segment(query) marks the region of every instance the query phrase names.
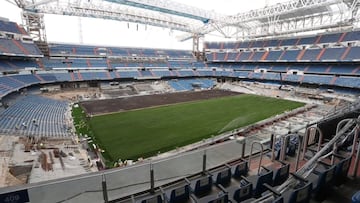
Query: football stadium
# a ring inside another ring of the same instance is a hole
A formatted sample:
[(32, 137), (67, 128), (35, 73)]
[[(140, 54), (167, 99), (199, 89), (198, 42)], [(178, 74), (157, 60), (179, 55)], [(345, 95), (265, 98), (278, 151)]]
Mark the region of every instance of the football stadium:
[(0, 151), (1, 155), (0, 202), (9, 203), (33, 202), (38, 203), (62, 202), (149, 203), (215, 202), (316, 203), (360, 202), (360, 0), (309, 0), (257, 1), (244, 3), (239, 1), (199, 2), (168, 0), (6, 0), (0, 3)]

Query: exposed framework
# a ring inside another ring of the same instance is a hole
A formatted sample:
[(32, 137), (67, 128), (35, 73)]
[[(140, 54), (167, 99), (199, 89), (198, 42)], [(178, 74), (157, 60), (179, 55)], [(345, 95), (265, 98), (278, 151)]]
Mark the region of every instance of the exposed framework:
[[(285, 3), (237, 14), (238, 15), (228, 16), (223, 21), (215, 21), (205, 25), (194, 32), (195, 33), (208, 34), (214, 32), (218, 32), (227, 38), (244, 39), (260, 37), (285, 35), (312, 30), (347, 27), (353, 27), (358, 20), (359, 22), (359, 14), (358, 9), (360, 5), (359, 0), (294, 0)], [(185, 40), (191, 37), (191, 33), (187, 33), (179, 38), (181, 40)]]
[[(224, 15), (198, 8), (189, 6), (169, 0), (76, 0), (72, 1), (66, 0), (13, 0), (18, 6), (28, 13), (53, 14), (87, 17), (99, 18), (138, 23), (168, 28), (172, 30), (178, 30), (187, 33), (177, 38), (180, 40), (195, 39), (203, 36), (207, 34), (217, 33), (226, 38), (231, 38), (239, 40), (254, 38), (294, 34), (298, 32), (325, 29), (347, 29), (354, 28), (359, 20), (359, 12), (360, 0), (295, 0), (259, 9), (233, 15)], [(197, 45), (193, 45), (195, 52)], [(31, 26), (29, 23), (24, 25)]]
[(25, 25), (25, 27), (28, 33), (33, 37), (34, 41), (46, 42), (47, 41), (45, 29), (45, 25), (44, 21), (43, 14), (27, 12), (23, 12), (22, 15), (23, 25)]

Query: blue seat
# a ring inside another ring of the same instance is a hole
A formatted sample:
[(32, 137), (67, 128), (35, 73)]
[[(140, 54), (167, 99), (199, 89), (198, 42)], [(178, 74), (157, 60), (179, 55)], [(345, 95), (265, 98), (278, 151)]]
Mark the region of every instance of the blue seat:
[(229, 194), (233, 200), (237, 201), (235, 202), (240, 202), (248, 199), (252, 197), (253, 186), (252, 183), (249, 182), (245, 180), (241, 180), (240, 182), (240, 186), (238, 187), (234, 187), (229, 189)]
[(161, 194), (157, 194), (159, 195), (152, 196), (152, 197), (141, 200), (141, 203), (161, 203), (165, 202), (163, 199)]
[(298, 182), (296, 186), (295, 187), (288, 190), (282, 194), (283, 198), (284, 198), (284, 202), (289, 203), (309, 203), (309, 202), (311, 198), (312, 190), (312, 182), (305, 179), (300, 176), (296, 175), (297, 174), (292, 174), (294, 178), (296, 178)]
[(206, 202), (210, 203), (227, 203), (228, 201), (228, 194), (224, 193), (221, 194), (216, 198)]
[(205, 196), (199, 199), (193, 196), (192, 197), (194, 200), (194, 202), (205, 203), (225, 203), (229, 202), (228, 194), (225, 192), (218, 192), (220, 193)]
[(190, 188), (188, 184), (182, 186), (180, 186), (171, 190), (169, 193), (165, 193), (169, 203), (174, 203), (185, 202), (189, 200), (190, 198)]
[(233, 175), (234, 178), (239, 179), (242, 177), (240, 176), (245, 176), (247, 175), (249, 170), (248, 166), (248, 162), (247, 161), (243, 161), (245, 162), (242, 162), (238, 164), (234, 167), (232, 168), (234, 168)]
[(327, 164), (320, 161), (320, 165), (314, 169), (314, 171), (306, 178), (313, 183), (313, 189), (314, 197), (319, 200), (324, 200), (326, 196), (327, 193), (331, 190), (332, 184), (334, 179), (335, 165), (332, 166)]
[(295, 187), (295, 189), (291, 191), (288, 201), (284, 197), (285, 201), (285, 202), (294, 203), (307, 203), (310, 201), (311, 197), (312, 188), (312, 184), (313, 183), (309, 182), (305, 184), (301, 184)]
[(281, 167), (275, 170), (275, 172), (273, 178), (273, 182), (272, 186), (277, 186), (281, 184), (287, 180), (289, 176), (290, 166), (290, 164), (284, 163), (282, 163)]
[(200, 177), (202, 178), (192, 181), (191, 186), (191, 188), (193, 192), (196, 196), (202, 196), (207, 194), (211, 191), (213, 182), (212, 177), (213, 176), (207, 175), (209, 176)]
[(231, 168), (227, 168), (223, 170), (218, 172), (216, 176), (212, 176), (215, 177), (215, 184), (220, 184), (224, 186), (228, 185), (231, 181), (232, 174), (231, 172)]
[(251, 182), (253, 185), (253, 196), (256, 198), (260, 197), (262, 193), (266, 191), (268, 187), (264, 186), (265, 183), (269, 185), (271, 185), (273, 181), (273, 171), (265, 168), (263, 168), (263, 170), (257, 175), (247, 177), (243, 177), (246, 181)]
[(352, 156), (342, 156), (338, 154), (332, 154), (334, 161), (335, 170), (334, 175), (334, 183), (337, 187), (338, 186), (344, 183), (345, 183), (348, 178), (347, 177), (348, 172), (351, 164)]

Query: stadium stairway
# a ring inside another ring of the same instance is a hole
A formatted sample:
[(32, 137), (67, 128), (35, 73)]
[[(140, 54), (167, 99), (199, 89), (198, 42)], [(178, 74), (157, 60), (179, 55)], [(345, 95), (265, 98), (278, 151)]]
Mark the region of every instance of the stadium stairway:
[(342, 33), (338, 41), (338, 43), (342, 42), (346, 36), (348, 34), (345, 32), (343, 33)]
[[(326, 50), (324, 47), (320, 52), (318, 56), (317, 55), (316, 60), (318, 60), (319, 61), (322, 57)], [(321, 37), (320, 35), (319, 38)]]
[(336, 76), (334, 76), (331, 81), (330, 84), (333, 85), (334, 85), (338, 77)]
[(110, 80), (113, 79), (109, 71), (106, 71), (107, 78)]
[(75, 79), (74, 72), (70, 72), (71, 81), (75, 81)]
[(30, 55), (30, 52), (23, 47), (17, 40), (13, 39), (12, 38), (12, 42), (26, 55)]
[(40, 82), (45, 82), (45, 80), (37, 74), (35, 74), (37, 73), (33, 74)]
[(11, 53), (11, 51), (10, 51), (5, 47), (1, 45), (0, 44), (0, 48), (1, 52), (6, 53)]
[(350, 45), (348, 48), (347, 46), (347, 48), (340, 58), (341, 61), (342, 59), (342, 61), (346, 59), (347, 56), (351, 49)]
[(296, 59), (297, 60), (299, 61), (302, 60), (303, 57), (306, 51), (306, 49), (303, 49), (303, 51), (302, 49)]

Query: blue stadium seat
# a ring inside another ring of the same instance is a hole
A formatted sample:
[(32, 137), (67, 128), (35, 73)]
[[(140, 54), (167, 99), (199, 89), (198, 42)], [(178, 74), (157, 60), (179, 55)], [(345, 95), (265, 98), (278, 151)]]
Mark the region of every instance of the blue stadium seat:
[(252, 196), (253, 187), (252, 183), (249, 182), (245, 180), (242, 180), (239, 185), (240, 186), (236, 186), (228, 188), (227, 189), (229, 195), (229, 199), (233, 202), (241, 202), (245, 200), (250, 199)]
[(319, 44), (324, 43), (335, 43), (339, 41), (340, 37), (343, 34), (341, 33), (336, 33), (332, 34), (327, 34), (321, 35), (321, 37), (319, 41)]
[(312, 61), (317, 60), (317, 56), (320, 54), (321, 50), (322, 49), (318, 49), (318, 48), (316, 49), (306, 49), (306, 50), (300, 61)]
[(283, 51), (279, 51), (281, 50), (277, 51), (269, 51), (269, 53), (266, 59), (264, 60), (269, 61), (274, 61), (279, 60), (280, 56), (282, 55)]
[(215, 175), (213, 172), (213, 180), (215, 184), (221, 184), (223, 186), (228, 186), (226, 185), (230, 184), (232, 175), (231, 170), (231, 168), (226, 168), (222, 170), (217, 172)]
[(204, 176), (195, 180), (192, 181), (190, 186), (194, 194), (198, 196), (202, 196), (207, 194), (211, 191), (213, 182), (212, 177), (208, 175), (209, 176)]
[(335, 167), (321, 162), (318, 163), (322, 164), (317, 166), (313, 172), (306, 178), (313, 183), (313, 192), (315, 197), (320, 200), (324, 200), (332, 185), (334, 179)]
[(177, 186), (177, 187), (170, 190), (165, 191), (165, 197), (166, 197), (168, 202), (170, 203), (174, 203), (187, 202), (190, 198), (190, 186), (187, 184), (183, 184), (185, 185)]
[(298, 54), (299, 56), (300, 50), (287, 50), (285, 51), (284, 52), (284, 53), (279, 60), (294, 61), (298, 60), (297, 59)]
[(271, 170), (267, 170), (266, 168), (262, 168), (264, 169), (257, 175), (250, 176), (245, 179), (247, 182), (251, 182), (253, 186), (253, 196), (257, 198), (258, 197), (260, 197), (262, 193), (266, 191), (267, 189), (264, 185), (264, 183), (271, 185), (273, 181), (273, 171)]

